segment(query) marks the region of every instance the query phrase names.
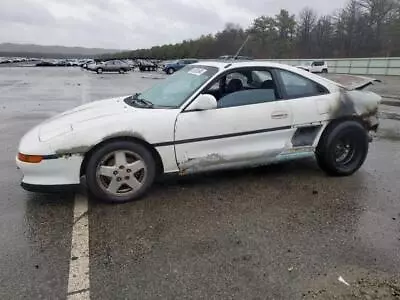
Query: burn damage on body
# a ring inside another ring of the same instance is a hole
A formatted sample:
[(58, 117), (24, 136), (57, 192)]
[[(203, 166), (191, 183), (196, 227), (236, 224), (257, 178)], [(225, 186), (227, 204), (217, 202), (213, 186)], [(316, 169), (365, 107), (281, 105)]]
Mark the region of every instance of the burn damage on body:
[(357, 93), (357, 91), (351, 91), (344, 89), (342, 89), (339, 95), (337, 106), (330, 110), (331, 119), (337, 119), (342, 117), (346, 117), (357, 116), (361, 118), (366, 126), (368, 130), (376, 130), (378, 125), (377, 114), (378, 116), (378, 103), (373, 101), (369, 102), (361, 98), (362, 94)]

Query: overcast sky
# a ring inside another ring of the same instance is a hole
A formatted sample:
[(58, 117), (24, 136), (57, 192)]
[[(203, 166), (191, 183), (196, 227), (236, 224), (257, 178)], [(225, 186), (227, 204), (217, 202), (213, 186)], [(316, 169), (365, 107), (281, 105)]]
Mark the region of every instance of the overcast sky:
[(282, 8), (288, 9), (292, 13), (297, 13), (305, 6), (311, 7), (321, 14), (327, 14), (343, 6), (347, 0), (247, 0), (0, 0), (0, 42), (31, 43), (46, 45), (57, 45), (95, 47), (119, 49), (132, 49), (148, 47), (159, 44), (174, 43), (185, 39), (198, 37), (202, 34), (213, 33), (222, 29), (227, 22), (237, 23), (245, 27), (249, 25), (255, 17), (262, 15), (274, 15)]

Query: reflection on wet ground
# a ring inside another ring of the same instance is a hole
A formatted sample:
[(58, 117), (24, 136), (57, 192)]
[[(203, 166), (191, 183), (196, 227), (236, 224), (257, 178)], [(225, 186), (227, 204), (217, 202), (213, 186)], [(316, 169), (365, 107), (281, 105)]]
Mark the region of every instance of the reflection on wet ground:
[[(394, 118), (385, 119), (370, 150), (367, 162), (359, 172), (348, 178), (331, 178), (322, 173), (312, 159), (259, 168), (184, 177), (169, 176), (159, 181), (149, 195), (142, 201), (117, 206), (100, 204), (91, 199), (89, 208), (91, 293), (93, 299), (177, 299), (181, 298), (250, 299), (399, 299), (400, 231), (400, 171), (400, 122)], [(74, 69), (13, 69), (1, 68), (0, 73), (0, 121), (0, 166), (0, 239), (0, 299), (64, 299), (66, 295), (71, 239), (73, 195), (45, 195), (25, 193), (19, 186), (20, 175), (15, 169), (14, 158), (19, 139), (25, 131), (47, 117), (80, 104), (102, 98), (125, 95), (142, 90), (155, 82), (139, 73), (98, 75)], [(382, 112), (398, 114), (396, 110), (382, 106)], [(341, 275), (350, 287), (337, 280)]]

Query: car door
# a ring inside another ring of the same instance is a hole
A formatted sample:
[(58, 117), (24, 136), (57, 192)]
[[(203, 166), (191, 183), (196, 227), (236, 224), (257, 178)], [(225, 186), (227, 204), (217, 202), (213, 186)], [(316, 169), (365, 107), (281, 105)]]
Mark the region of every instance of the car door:
[(185, 68), (185, 65), (184, 60), (178, 60), (176, 64), (176, 70), (179, 70), (183, 68), (184, 66)]
[[(197, 111), (184, 110), (177, 116), (175, 135), (175, 144), (176, 158), (180, 171), (185, 173), (249, 165), (259, 165), (273, 160), (287, 148), (294, 130), (292, 126), (292, 112), (289, 104), (283, 101), (279, 101), (279, 92), (271, 84), (269, 88), (262, 88), (261, 83), (259, 88), (250, 87), (254, 83), (250, 83), (249, 88), (245, 88), (223, 95), (218, 101), (219, 105), (216, 109)], [(222, 80), (230, 77), (237, 82), (239, 76), (232, 76), (236, 73), (241, 74), (240, 70), (228, 72), (208, 85), (201, 93), (207, 93), (207, 89), (216, 86)], [(275, 76), (269, 69), (262, 69), (258, 71), (271, 74), (271, 81), (275, 81)], [(243, 71), (248, 74), (252, 70), (247, 68)], [(227, 81), (226, 86), (231, 85)]]
[(316, 138), (322, 129), (323, 125), (326, 120), (326, 116), (321, 113), (318, 108), (318, 103), (329, 103), (332, 97), (327, 88), (310, 79), (296, 73), (281, 69), (276, 71), (277, 76), (282, 89), (283, 97), (283, 101), (289, 105), (293, 116), (293, 126), (296, 130), (291, 141), (293, 148), (297, 148), (297, 150), (312, 151), (314, 150)]
[(120, 62), (118, 61), (113, 61), (112, 64), (112, 71), (119, 71), (119, 70), (121, 66)]

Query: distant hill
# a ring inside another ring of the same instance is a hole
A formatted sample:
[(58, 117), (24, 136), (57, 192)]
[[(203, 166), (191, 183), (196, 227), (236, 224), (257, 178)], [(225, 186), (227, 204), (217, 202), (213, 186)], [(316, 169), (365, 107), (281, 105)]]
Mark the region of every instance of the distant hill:
[(44, 46), (32, 44), (24, 44), (4, 43), (0, 43), (0, 56), (19, 56), (42, 57), (57, 57), (61, 58), (68, 57), (82, 57), (97, 56), (102, 54), (111, 53), (115, 53), (123, 51), (121, 50), (112, 49), (92, 48), (76, 47), (54, 46)]

